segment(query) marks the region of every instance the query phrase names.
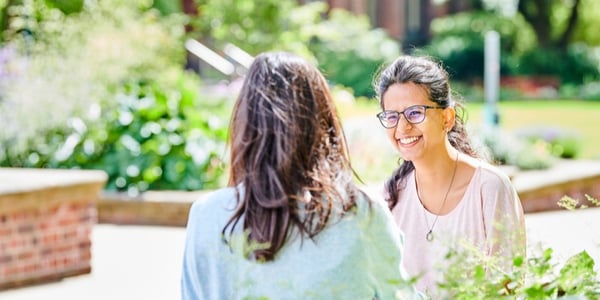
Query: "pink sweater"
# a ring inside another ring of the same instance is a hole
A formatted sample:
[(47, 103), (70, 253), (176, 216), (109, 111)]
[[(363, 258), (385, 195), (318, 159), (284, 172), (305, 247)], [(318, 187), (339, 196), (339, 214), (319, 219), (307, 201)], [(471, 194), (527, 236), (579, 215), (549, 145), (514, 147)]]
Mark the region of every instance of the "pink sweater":
[(502, 253), (510, 258), (515, 251), (521, 255), (525, 250), (525, 227), (523, 211), (519, 198), (508, 177), (496, 168), (486, 163), (481, 163), (477, 168), (462, 199), (454, 209), (446, 215), (440, 215), (433, 229), (434, 241), (426, 241), (426, 235), (434, 221), (436, 216), (425, 209), (418, 198), (416, 190), (414, 171), (407, 176), (405, 189), (401, 191), (397, 205), (391, 210), (397, 224), (405, 235), (405, 256), (404, 263), (407, 270), (411, 276), (422, 275), (417, 283), (418, 289), (432, 295), (436, 294), (436, 282), (443, 280), (444, 257), (447, 253), (448, 247), (456, 246), (460, 239), (465, 238), (478, 245), (487, 254)]

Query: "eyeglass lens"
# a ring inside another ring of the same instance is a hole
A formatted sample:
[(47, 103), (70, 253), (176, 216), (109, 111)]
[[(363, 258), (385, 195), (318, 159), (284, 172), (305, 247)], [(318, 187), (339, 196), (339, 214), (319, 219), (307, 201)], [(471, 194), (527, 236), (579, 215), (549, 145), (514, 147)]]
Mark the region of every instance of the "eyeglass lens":
[(423, 121), (425, 116), (426, 107), (418, 105), (419, 106), (413, 106), (406, 108), (403, 112), (391, 111), (386, 111), (382, 112), (378, 115), (381, 122), (384, 127), (389, 128), (396, 126), (400, 118), (400, 114), (403, 114), (407, 121), (412, 124), (417, 124)]

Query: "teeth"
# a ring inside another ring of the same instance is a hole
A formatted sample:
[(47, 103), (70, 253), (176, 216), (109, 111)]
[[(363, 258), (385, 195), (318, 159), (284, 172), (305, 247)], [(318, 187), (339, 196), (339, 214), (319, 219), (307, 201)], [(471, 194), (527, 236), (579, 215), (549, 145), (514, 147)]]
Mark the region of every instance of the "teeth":
[(418, 141), (418, 137), (409, 137), (407, 138), (401, 138), (400, 141), (402, 144), (408, 144), (416, 141), (417, 139)]

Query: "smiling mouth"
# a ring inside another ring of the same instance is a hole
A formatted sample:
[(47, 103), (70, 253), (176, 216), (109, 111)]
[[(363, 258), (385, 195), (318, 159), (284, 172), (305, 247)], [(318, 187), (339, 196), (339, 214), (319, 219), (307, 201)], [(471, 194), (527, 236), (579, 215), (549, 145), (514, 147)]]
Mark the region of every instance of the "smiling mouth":
[(400, 143), (406, 145), (406, 144), (410, 144), (415, 142), (421, 138), (417, 136), (415, 137), (411, 137), (403, 138), (399, 139)]

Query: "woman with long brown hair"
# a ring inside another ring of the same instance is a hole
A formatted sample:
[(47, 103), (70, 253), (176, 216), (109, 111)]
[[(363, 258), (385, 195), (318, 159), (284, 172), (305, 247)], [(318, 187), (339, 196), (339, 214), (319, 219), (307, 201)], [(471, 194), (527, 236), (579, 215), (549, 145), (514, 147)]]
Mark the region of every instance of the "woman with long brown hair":
[(230, 129), (231, 158), (229, 187), (218, 190), (193, 204), (189, 216), (182, 274), (182, 299), (373, 299), (412, 298), (419, 295), (408, 281), (402, 267), (402, 235), (395, 226), (391, 215), (383, 203), (373, 201), (353, 183), (353, 175), (345, 139), (326, 80), (314, 66), (298, 56), (282, 52), (260, 54), (251, 65), (232, 113)]

